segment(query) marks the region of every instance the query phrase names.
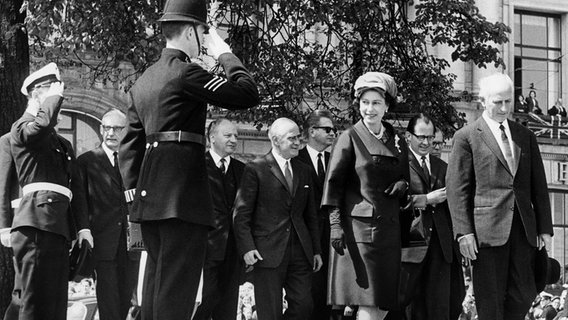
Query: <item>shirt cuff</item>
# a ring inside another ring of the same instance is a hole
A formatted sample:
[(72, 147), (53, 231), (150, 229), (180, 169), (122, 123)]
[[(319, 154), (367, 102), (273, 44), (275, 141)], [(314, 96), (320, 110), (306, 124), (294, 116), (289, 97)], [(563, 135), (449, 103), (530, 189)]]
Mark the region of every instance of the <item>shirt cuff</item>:
[(472, 233), (468, 234), (458, 237), (457, 241), (459, 242), (461, 239), (468, 237), (474, 237), (474, 235), (475, 234)]

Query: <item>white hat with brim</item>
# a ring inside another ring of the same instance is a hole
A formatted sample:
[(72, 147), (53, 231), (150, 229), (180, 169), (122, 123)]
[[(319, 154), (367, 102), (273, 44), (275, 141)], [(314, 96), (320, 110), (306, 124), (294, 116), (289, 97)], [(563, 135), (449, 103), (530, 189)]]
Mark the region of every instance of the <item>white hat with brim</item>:
[(56, 82), (60, 81), (60, 73), (58, 68), (56, 64), (52, 62), (48, 64), (42, 68), (36, 71), (31, 74), (25, 79), (21, 88), (21, 93), (27, 96), (31, 92), (33, 88), (49, 83)]

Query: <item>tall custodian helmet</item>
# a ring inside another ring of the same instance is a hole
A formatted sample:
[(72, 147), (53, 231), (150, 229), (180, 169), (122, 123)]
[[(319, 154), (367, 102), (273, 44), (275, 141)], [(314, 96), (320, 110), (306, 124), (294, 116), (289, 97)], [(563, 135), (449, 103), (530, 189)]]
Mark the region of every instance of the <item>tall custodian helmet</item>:
[(355, 97), (358, 98), (366, 91), (370, 89), (374, 89), (378, 88), (384, 90), (392, 99), (396, 99), (398, 93), (396, 84), (393, 77), (385, 73), (377, 72), (367, 72), (358, 78), (355, 83), (354, 87), (355, 93)]
[(165, 5), (163, 16), (157, 21), (164, 22), (193, 22), (207, 26), (207, 5), (205, 0), (168, 0)]
[(58, 68), (56, 64), (52, 62), (48, 64), (42, 68), (36, 71), (31, 74), (25, 79), (21, 88), (21, 93), (27, 96), (36, 86), (39, 86), (53, 82), (57, 82), (60, 81), (60, 73)]

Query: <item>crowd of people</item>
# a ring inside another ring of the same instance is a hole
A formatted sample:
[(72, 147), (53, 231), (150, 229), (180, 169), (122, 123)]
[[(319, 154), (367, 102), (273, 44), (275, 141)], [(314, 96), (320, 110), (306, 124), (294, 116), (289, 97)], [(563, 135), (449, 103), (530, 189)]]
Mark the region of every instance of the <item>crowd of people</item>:
[[(2, 161), (12, 164), (2, 168), (2, 211), (0, 215), (0, 241), (13, 249), (16, 274), (13, 299), (4, 319), (65, 319), (68, 293), (68, 243), (74, 239), (93, 250), (97, 277), (96, 291), (100, 320), (134, 318), (131, 299), (136, 283), (139, 257), (129, 253), (128, 223), (139, 224), (146, 254), (139, 311), (143, 320), (216, 319), (256, 318), (263, 320), (292, 319), (343, 319), (350, 314), (360, 320), (405, 319), (457, 319), (462, 312), (465, 290), (462, 262), (472, 267), (471, 277), (475, 303), (478, 320), (523, 320), (535, 297), (549, 279), (542, 280), (534, 265), (551, 245), (552, 225), (546, 178), (536, 138), (530, 130), (508, 119), (513, 109), (513, 82), (506, 74), (496, 73), (480, 80), (480, 101), (484, 109), (482, 117), (456, 132), (448, 164), (436, 156), (442, 143), (439, 125), (425, 112), (411, 118), (405, 130), (397, 130), (383, 118), (397, 107), (398, 88), (393, 76), (380, 72), (366, 72), (355, 80), (353, 109), (358, 110), (360, 120), (339, 134), (329, 110), (315, 110), (300, 124), (284, 116), (272, 121), (267, 134), (272, 148), (267, 154), (245, 164), (234, 157), (238, 143), (236, 124), (221, 117), (205, 128), (208, 103), (232, 110), (251, 108), (259, 103), (257, 84), (246, 68), (208, 23), (206, 0), (169, 0), (159, 21), (167, 44), (159, 60), (140, 76), (129, 92), (130, 102), (127, 113), (112, 108), (101, 117), (101, 146), (75, 159), (71, 144), (56, 133), (55, 127), (65, 91), (58, 69), (53, 63), (31, 74), (21, 87), (28, 100), (27, 110), (0, 141)], [(224, 71), (224, 75), (212, 74), (191, 60), (199, 55), (203, 44)], [(239, 302), (239, 285), (249, 280), (254, 284), (243, 289), (254, 292), (254, 301)], [(529, 109), (539, 106), (531, 93)]]
[[(519, 113), (532, 113), (536, 115), (543, 115), (544, 113), (536, 97), (536, 90), (531, 90), (528, 97), (525, 98), (522, 94), (517, 95), (514, 105), (514, 112)], [(558, 98), (555, 102), (545, 113), (553, 117), (555, 116), (563, 118), (567, 117), (567, 110), (563, 105), (562, 98)]]

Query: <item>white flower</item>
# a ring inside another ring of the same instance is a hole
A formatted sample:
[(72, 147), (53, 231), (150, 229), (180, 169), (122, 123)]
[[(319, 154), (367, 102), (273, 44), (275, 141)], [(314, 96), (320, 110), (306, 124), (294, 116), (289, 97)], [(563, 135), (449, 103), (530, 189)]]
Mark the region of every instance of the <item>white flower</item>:
[(396, 133), (395, 136), (395, 146), (397, 149), (400, 154), (401, 152), (400, 146), (399, 144), (400, 138)]

